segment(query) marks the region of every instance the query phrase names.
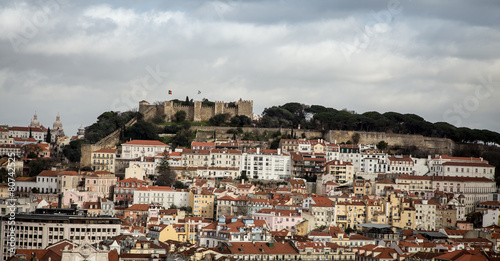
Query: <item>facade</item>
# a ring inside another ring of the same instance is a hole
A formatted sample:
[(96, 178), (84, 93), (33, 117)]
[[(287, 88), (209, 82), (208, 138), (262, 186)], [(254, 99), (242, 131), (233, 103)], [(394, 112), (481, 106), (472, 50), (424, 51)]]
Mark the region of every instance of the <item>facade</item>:
[(247, 177), (268, 180), (285, 180), (291, 178), (291, 159), (290, 155), (286, 153), (282, 153), (280, 149), (276, 150), (260, 150), (260, 147), (255, 150), (250, 150), (243, 154), (242, 159), (242, 167), (241, 169), (243, 173), (246, 173)]
[[(462, 167), (459, 167), (459, 170), (453, 169), (450, 167), (449, 171), (443, 164), (446, 163), (470, 163), (485, 164), (489, 163), (481, 158), (469, 157), (453, 157), (445, 155), (440, 155), (432, 159), (429, 156), (428, 160), (428, 164), (431, 175), (436, 176), (444, 176), (446, 171), (450, 174), (454, 172), (460, 173), (461, 175), (465, 175), (468, 173), (461, 170)], [(474, 173), (476, 169), (470, 169), (470, 173)], [(479, 168), (478, 173), (479, 175)], [(465, 170), (466, 166), (464, 169)], [(483, 173), (486, 174), (488, 173)]]
[(425, 198), (429, 198), (430, 196), (429, 195), (433, 192), (432, 181), (432, 177), (428, 176), (411, 176), (407, 174), (403, 174), (395, 180), (397, 185), (407, 185), (408, 191), (417, 195)]
[(196, 217), (201, 217), (209, 219), (213, 219), (215, 210), (215, 195), (211, 192), (205, 189), (200, 188), (198, 189), (194, 189), (189, 192), (189, 204), (192, 208), (193, 214)]
[(360, 167), (360, 171), (366, 173), (384, 173), (388, 172), (388, 159), (387, 154), (377, 151), (369, 151), (365, 152), (360, 155), (361, 159)]
[(147, 182), (143, 180), (135, 178), (126, 178), (126, 179), (118, 181), (114, 189), (113, 198), (114, 196), (113, 200), (114, 202), (118, 202), (122, 201), (124, 202), (133, 203), (134, 201), (134, 191), (139, 188), (145, 187), (147, 186)]
[(104, 198), (112, 198), (113, 189), (117, 182), (117, 177), (113, 174), (106, 171), (97, 171), (86, 174), (83, 178), (85, 186), (85, 191), (87, 191), (95, 194), (99, 197)]
[(495, 167), (483, 161), (481, 162), (455, 162), (449, 161), (451, 162), (446, 162), (442, 163), (442, 167), (437, 174), (439, 176), (465, 177), (480, 177), (490, 179), (494, 179), (495, 173)]
[(495, 181), (485, 178), (461, 177), (453, 177), (433, 176), (432, 186), (434, 190), (441, 191), (447, 193), (452, 193), (456, 195), (463, 195), (464, 197), (465, 208), (466, 213), (473, 212), (476, 206), (479, 202), (488, 201), (492, 201), (497, 194), (497, 189)]
[(158, 204), (162, 206), (167, 209), (174, 205), (178, 207), (185, 207), (189, 206), (189, 192), (186, 190), (174, 190), (173, 188), (166, 186), (148, 186), (135, 189), (133, 193), (134, 203), (137, 204)]
[(252, 218), (255, 220), (262, 220), (266, 221), (272, 231), (279, 231), (285, 229), (291, 232), (294, 232), (297, 224), (303, 221), (303, 217), (302, 216), (301, 211), (297, 210), (270, 209), (262, 209), (252, 214)]
[(415, 223), (415, 228), (418, 230), (436, 230), (436, 221), (437, 205), (434, 201), (430, 200), (416, 200), (415, 205), (416, 214)]
[(115, 173), (115, 167), (116, 149), (99, 149), (101, 150), (93, 151), (91, 154), (91, 166), (93, 170), (98, 171), (107, 171), (111, 173)]
[(138, 158), (142, 156), (147, 157), (153, 157), (159, 153), (163, 153), (165, 150), (170, 151), (170, 146), (167, 145), (159, 141), (155, 140), (133, 140), (122, 144), (122, 159), (134, 159)]
[(271, 234), (268, 232), (269, 228), (267, 224), (264, 220), (255, 220), (251, 218), (219, 217), (216, 221), (207, 226), (203, 227), (200, 232), (200, 246), (207, 247), (217, 247), (222, 242), (229, 242), (233, 244), (238, 244), (241, 242), (268, 242), (271, 238)]
[(353, 182), (354, 174), (354, 168), (352, 163), (340, 160), (333, 160), (326, 163), (326, 169), (325, 171), (326, 175), (331, 175), (335, 177), (334, 183), (335, 182), (340, 184), (351, 183)]
[(404, 174), (413, 175), (415, 171), (414, 168), (414, 164), (415, 166), (413, 159), (407, 156), (393, 156), (395, 157), (390, 157), (388, 158), (389, 166), (388, 172), (398, 174)]
[[(105, 239), (117, 236), (120, 232), (120, 225), (121, 221), (117, 218), (109, 217), (89, 217), (82, 215), (76, 215), (74, 212), (66, 215), (62, 214), (55, 215), (51, 214), (16, 214), (16, 220), (15, 241), (17, 249), (23, 248), (38, 249), (43, 249), (64, 239), (67, 239), (74, 243), (79, 244), (86, 242), (91, 244), (98, 243)], [(1, 227), (2, 234), (0, 244), (0, 248), (2, 260), (6, 260), (9, 256), (8, 251), (7, 239), (11, 228), (8, 224), (8, 216), (1, 217)]]
[(210, 152), (209, 166), (211, 167), (232, 168), (239, 170), (241, 166), (241, 158), (242, 154), (240, 150), (228, 149), (211, 149)]
[(227, 178), (236, 179), (240, 177), (240, 173), (239, 168), (232, 168), (226, 167), (228, 168), (220, 167), (199, 167), (196, 169), (197, 177), (210, 178), (223, 179)]
[(125, 168), (125, 179), (133, 178), (138, 179), (144, 181), (146, 181), (147, 178), (146, 173), (147, 175), (146, 170), (138, 165), (132, 165), (132, 166)]

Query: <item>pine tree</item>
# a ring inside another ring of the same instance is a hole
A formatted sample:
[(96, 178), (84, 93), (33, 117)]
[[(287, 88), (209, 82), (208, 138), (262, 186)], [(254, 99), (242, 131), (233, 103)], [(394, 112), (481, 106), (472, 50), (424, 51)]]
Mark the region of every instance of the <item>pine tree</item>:
[(46, 139), (45, 141), (50, 144), (51, 142), (51, 131), (49, 127), (48, 129)]
[(161, 161), (160, 161), (158, 173), (158, 178), (156, 184), (156, 185), (161, 186), (171, 186), (175, 183), (176, 179), (176, 175), (174, 171), (171, 170), (168, 160), (169, 159), (169, 155), (168, 151), (164, 150), (164, 155)]

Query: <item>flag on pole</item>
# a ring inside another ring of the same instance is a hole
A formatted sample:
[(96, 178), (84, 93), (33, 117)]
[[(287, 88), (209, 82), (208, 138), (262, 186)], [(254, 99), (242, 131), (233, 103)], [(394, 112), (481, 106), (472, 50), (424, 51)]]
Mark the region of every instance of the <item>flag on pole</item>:
[(172, 95), (172, 91), (170, 89), (168, 92), (169, 95)]

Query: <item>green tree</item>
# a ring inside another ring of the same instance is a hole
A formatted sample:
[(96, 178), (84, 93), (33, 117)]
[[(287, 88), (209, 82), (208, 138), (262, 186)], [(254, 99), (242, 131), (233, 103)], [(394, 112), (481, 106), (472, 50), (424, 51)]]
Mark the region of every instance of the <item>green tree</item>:
[(158, 174), (158, 178), (156, 182), (156, 185), (161, 186), (171, 186), (175, 183), (176, 179), (176, 175), (174, 171), (172, 170), (171, 169), (168, 161), (169, 157), (169, 154), (166, 150), (159, 164)]
[(229, 118), (229, 114), (225, 113), (223, 114), (218, 114), (214, 116), (209, 119), (210, 124), (214, 126), (220, 126), (227, 122)]
[(353, 144), (357, 144), (356, 145), (359, 143), (360, 139), (360, 137), (361, 137), (359, 133), (354, 133), (352, 137)]
[(466, 221), (472, 223), (476, 229), (482, 227), (482, 222), (483, 216), (481, 212), (472, 212), (468, 214), (466, 214)]
[(71, 162), (79, 162), (81, 157), (81, 145), (89, 142), (82, 140), (74, 140), (69, 143), (69, 145), (64, 146), (63, 149), (63, 155)]
[(103, 113), (97, 118), (97, 122), (85, 128), (85, 139), (91, 143), (95, 143), (120, 128), (123, 128), (128, 121), (135, 117), (142, 118), (142, 114), (135, 112), (125, 112), (121, 113), (117, 112), (109, 111)]
[(8, 177), (8, 172), (7, 168), (0, 168), (0, 183), (7, 183), (8, 181), (9, 175)]
[(49, 170), (51, 166), (51, 162), (45, 159), (36, 159), (38, 160), (33, 160), (29, 161), (28, 165), (29, 171), (30, 169), (29, 176), (32, 176), (30, 177), (36, 176), (42, 172), (44, 170)]
[(185, 111), (181, 110), (182, 111), (179, 111), (174, 114), (175, 120), (175, 121), (180, 122), (182, 122), (186, 120), (187, 113)]
[(157, 133), (157, 129), (155, 125), (151, 123), (141, 120), (139, 121), (138, 121), (133, 125), (125, 130), (124, 135), (125, 140), (135, 139), (142, 140), (154, 140), (159, 138), (158, 134)]
[(387, 149), (388, 145), (388, 143), (382, 140), (381, 142), (380, 140), (379, 144), (378, 142), (376, 146), (378, 147), (376, 148), (383, 151)]
[(183, 182), (179, 181), (175, 181), (174, 186), (176, 189), (185, 189), (187, 188), (185, 184)]
[(51, 139), (52, 137), (50, 128), (48, 128), (47, 133), (46, 139), (45, 141), (50, 144), (51, 143)]
[(236, 127), (242, 127), (247, 126), (251, 124), (251, 119), (248, 117), (244, 115), (238, 115), (231, 118), (230, 121), (231, 126)]

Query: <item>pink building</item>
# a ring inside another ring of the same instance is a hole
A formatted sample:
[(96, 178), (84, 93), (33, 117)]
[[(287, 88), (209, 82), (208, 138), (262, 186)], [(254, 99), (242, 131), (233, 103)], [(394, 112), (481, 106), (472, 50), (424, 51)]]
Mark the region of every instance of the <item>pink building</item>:
[(73, 190), (67, 190), (63, 192), (62, 201), (62, 206), (65, 207), (70, 207), (72, 203), (73, 204), (77, 204), (78, 208), (82, 208), (84, 202), (96, 202), (99, 198), (97, 194), (92, 192), (86, 191), (79, 191), (75, 189), (71, 189)]
[(241, 195), (247, 196), (248, 194), (252, 194), (256, 191), (256, 187), (254, 185), (250, 184), (239, 184), (236, 188), (236, 194)]
[(284, 229), (286, 229), (294, 233), (296, 229), (296, 224), (300, 223), (303, 219), (300, 211), (296, 210), (269, 209), (261, 209), (252, 215), (253, 219), (258, 220), (265, 220), (273, 232), (274, 231), (278, 231)]

